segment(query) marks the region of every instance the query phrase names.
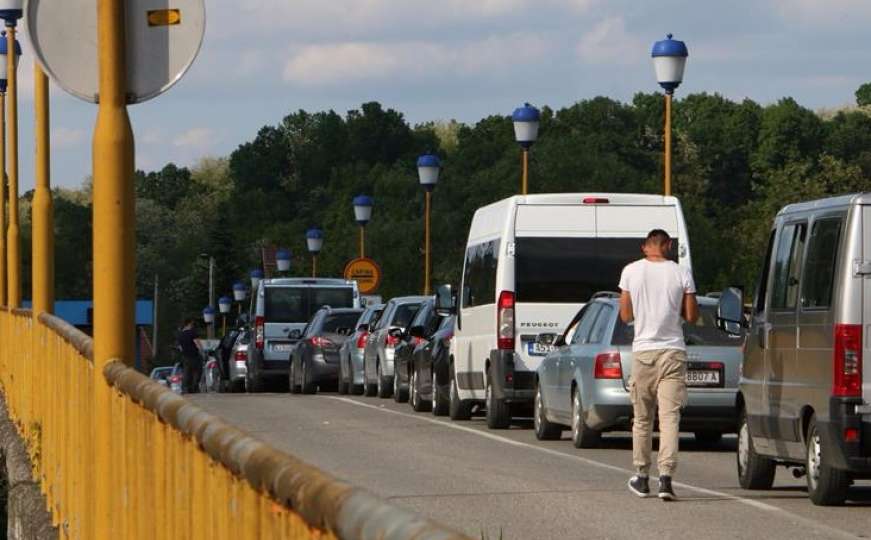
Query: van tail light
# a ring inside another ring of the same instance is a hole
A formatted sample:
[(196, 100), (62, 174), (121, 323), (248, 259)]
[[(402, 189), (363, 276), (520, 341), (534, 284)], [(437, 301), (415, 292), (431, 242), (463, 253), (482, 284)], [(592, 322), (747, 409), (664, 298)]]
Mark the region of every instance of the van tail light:
[(365, 345), (369, 335), (369, 333), (364, 331), (363, 333), (362, 331), (356, 341), (356, 347), (361, 350), (365, 348)]
[(607, 352), (597, 355), (595, 359), (594, 376), (597, 379), (621, 379), (623, 378), (620, 352)]
[(324, 337), (320, 336), (315, 336), (310, 338), (310, 342), (314, 347), (324, 348), (329, 347), (334, 345), (330, 340)]
[(265, 338), (265, 322), (264, 317), (258, 315), (255, 319), (255, 345), (257, 349), (262, 350), (264, 346)]
[(247, 352), (243, 350), (237, 350), (234, 355), (234, 360), (239, 361), (247, 361)]
[(502, 291), (499, 296), (498, 300), (497, 319), (497, 339), (498, 349), (503, 350), (514, 350), (515, 346), (515, 296), (513, 291)]
[(833, 380), (832, 395), (838, 397), (862, 397), (862, 325), (836, 324), (834, 330), (834, 343)]
[(394, 347), (399, 344), (400, 338), (396, 336), (388, 334), (386, 338), (386, 345), (389, 347)]

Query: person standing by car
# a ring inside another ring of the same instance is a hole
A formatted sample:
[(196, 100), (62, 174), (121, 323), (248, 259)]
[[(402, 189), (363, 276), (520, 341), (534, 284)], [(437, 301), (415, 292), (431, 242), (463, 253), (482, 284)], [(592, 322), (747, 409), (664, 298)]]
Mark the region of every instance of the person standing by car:
[(633, 363), (630, 381), (630, 395), (634, 410), (633, 431), (633, 463), (637, 472), (628, 482), (629, 490), (640, 497), (650, 496), (649, 471), (651, 463), (653, 416), (658, 405), (660, 440), (658, 456), (659, 486), (659, 499), (676, 500), (672, 485), (672, 478), (677, 465), (681, 411), (687, 400), (686, 376), (687, 362), (686, 347), (681, 318), (693, 324), (699, 317), (695, 285), (690, 270), (680, 266), (667, 258), (672, 246), (671, 237), (664, 230), (656, 229), (649, 233), (642, 247), (645, 258), (625, 266), (620, 281), (620, 317), (627, 324), (634, 320)]
[(195, 342), (197, 335), (194, 319), (190, 318), (185, 320), (184, 324), (177, 336), (177, 342), (182, 354), (183, 362), (183, 391), (187, 393), (191, 393), (195, 392), (200, 377), (201, 365), (199, 350)]

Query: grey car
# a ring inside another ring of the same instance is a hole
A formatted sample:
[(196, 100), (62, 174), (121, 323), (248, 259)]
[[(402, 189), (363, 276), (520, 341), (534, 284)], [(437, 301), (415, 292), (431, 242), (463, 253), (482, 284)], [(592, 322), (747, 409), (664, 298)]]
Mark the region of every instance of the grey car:
[[(554, 347), (537, 370), (534, 419), (536, 436), (540, 439), (559, 439), (562, 429), (571, 429), (573, 442), (577, 448), (595, 447), (599, 443), (602, 431), (631, 430), (632, 408), (628, 389), (632, 363), (633, 328), (619, 320), (619, 297), (613, 293), (595, 297), (581, 309), (562, 336), (557, 337), (553, 345), (542, 343), (542, 347)], [(682, 413), (681, 430), (694, 432), (698, 442), (711, 443), (719, 441), (723, 433), (735, 433), (738, 419), (736, 401), (744, 336), (730, 336), (718, 330), (717, 323), (717, 300), (702, 297), (698, 299), (700, 308), (698, 323), (684, 325), (688, 359), (688, 402)]]
[[(855, 479), (871, 479), (871, 368), (862, 365), (871, 352), (871, 192), (787, 205), (778, 213), (771, 228), (768, 247), (750, 316), (750, 328), (739, 393), (740, 421), (737, 458), (738, 480), (745, 489), (769, 489), (774, 481), (777, 464), (792, 467), (797, 476), (806, 475), (809, 498), (815, 505), (840, 505), (850, 496), (849, 488)], [(744, 326), (742, 293), (730, 288), (720, 297), (723, 328), (732, 333)]]
[(340, 365), (338, 391), (341, 394), (361, 394), (363, 390), (363, 360), (366, 341), (370, 330), (377, 322), (384, 309), (384, 304), (379, 303), (367, 307), (357, 322), (355, 331), (340, 349)]
[(290, 359), (289, 378), (290, 393), (314, 394), (324, 386), (334, 387), (338, 380), (339, 351), (344, 342), (352, 334), (356, 323), (362, 313), (362, 309), (324, 307), (319, 310), (308, 324), (301, 339), (295, 348)]
[(396, 346), (420, 307), (421, 303), (429, 297), (423, 296), (407, 296), (394, 298), (387, 302), (383, 312), (376, 325), (367, 338), (364, 353), (363, 387), (365, 395), (387, 398), (392, 396), (394, 388), (394, 355)]
[(248, 329), (243, 329), (238, 334), (232, 347), (230, 357), (228, 363), (228, 386), (230, 391), (235, 392), (244, 391), (245, 387), (245, 381), (247, 370), (247, 362), (251, 345), (252, 330)]

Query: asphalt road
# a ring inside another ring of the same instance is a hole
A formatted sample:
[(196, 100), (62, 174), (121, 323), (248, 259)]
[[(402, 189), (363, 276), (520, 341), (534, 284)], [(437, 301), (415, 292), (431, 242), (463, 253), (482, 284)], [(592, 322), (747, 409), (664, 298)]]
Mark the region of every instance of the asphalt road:
[(779, 470), (774, 490), (750, 492), (739, 489), (735, 471), (735, 437), (729, 437), (717, 446), (698, 446), (688, 434), (681, 442), (682, 453), (675, 488), (680, 500), (672, 503), (638, 498), (627, 492), (626, 483), (631, 473), (631, 439), (628, 433), (606, 435), (602, 449), (575, 450), (565, 433), (562, 441), (538, 442), (529, 421), (505, 431), (488, 431), (482, 417), (461, 423), (413, 412), (408, 405), (375, 398), (343, 397), (333, 394), (302, 396), (283, 394), (212, 394), (191, 396), (203, 408), (342, 479), (475, 537), (491, 539), (642, 538), (678, 538), (691, 534), (697, 538), (861, 538), (871, 536), (871, 483), (865, 482), (853, 488), (851, 504), (838, 508), (815, 507), (807, 500), (803, 480), (795, 480), (786, 469)]

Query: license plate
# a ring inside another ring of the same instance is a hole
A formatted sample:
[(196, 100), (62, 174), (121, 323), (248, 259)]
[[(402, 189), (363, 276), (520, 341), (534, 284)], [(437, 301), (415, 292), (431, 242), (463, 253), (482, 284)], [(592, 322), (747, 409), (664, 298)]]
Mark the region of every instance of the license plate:
[(545, 356), (556, 348), (552, 345), (548, 345), (536, 342), (529, 342), (527, 347), (528, 349), (528, 354), (532, 356)]
[(293, 346), (290, 344), (274, 344), (276, 345), (272, 345), (272, 350), (276, 352), (289, 352), (291, 351)]
[(720, 372), (713, 370), (688, 370), (686, 376), (686, 381), (688, 386), (701, 386), (720, 385)]

